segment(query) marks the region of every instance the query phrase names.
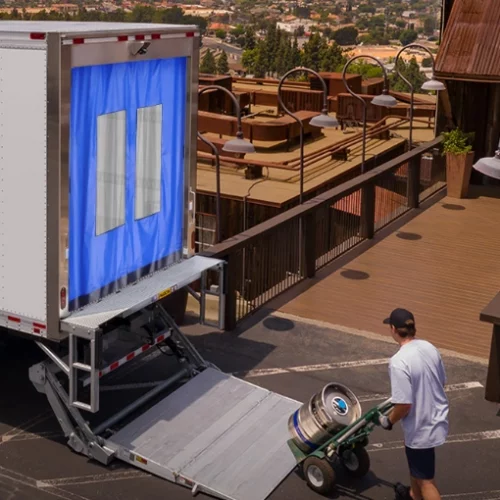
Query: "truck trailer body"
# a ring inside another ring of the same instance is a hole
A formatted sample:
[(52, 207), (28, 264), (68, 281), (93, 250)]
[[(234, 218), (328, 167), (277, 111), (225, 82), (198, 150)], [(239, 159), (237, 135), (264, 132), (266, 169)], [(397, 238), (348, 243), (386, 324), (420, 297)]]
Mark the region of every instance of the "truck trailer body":
[[(207, 295), (217, 295), (219, 321), (213, 326), (224, 329), (225, 261), (194, 254), (199, 34), (195, 27), (148, 24), (4, 21), (0, 23), (0, 327), (34, 340), (48, 358), (30, 368), (29, 377), (38, 392), (45, 394), (71, 449), (104, 464), (119, 459), (197, 492), (203, 491), (220, 498), (232, 500), (264, 500), (296, 465), (288, 446), (288, 418), (301, 404), (223, 372), (204, 359), (162, 306), (162, 300), (176, 290), (186, 289), (200, 304), (200, 322), (206, 324), (205, 311)], [(166, 378), (105, 419), (100, 414), (101, 382), (127, 365), (136, 370), (158, 373), (158, 359)], [(199, 292), (189, 285), (199, 282)]]
[(153, 272), (193, 255), (194, 197), (196, 177), (196, 132), (199, 35), (196, 26), (144, 25), (138, 24), (3, 21), (0, 26), (0, 89), (3, 101), (1, 114), (0, 229), (3, 250), (0, 254), (0, 326), (56, 340), (64, 336), (59, 327), (59, 319), (89, 303), (94, 302)]

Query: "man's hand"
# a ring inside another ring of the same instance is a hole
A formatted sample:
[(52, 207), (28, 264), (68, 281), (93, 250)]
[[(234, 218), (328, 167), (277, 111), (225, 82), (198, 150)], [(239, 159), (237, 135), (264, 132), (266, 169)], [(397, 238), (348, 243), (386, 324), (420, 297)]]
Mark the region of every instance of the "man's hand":
[(393, 425), (387, 415), (380, 415), (379, 418), (379, 422), (380, 426), (386, 430), (392, 430)]

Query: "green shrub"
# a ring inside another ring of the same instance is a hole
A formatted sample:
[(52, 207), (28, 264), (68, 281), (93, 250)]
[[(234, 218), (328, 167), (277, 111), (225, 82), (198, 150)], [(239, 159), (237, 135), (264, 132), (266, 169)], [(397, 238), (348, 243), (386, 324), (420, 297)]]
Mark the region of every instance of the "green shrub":
[(451, 131), (443, 133), (444, 138), (443, 145), (443, 155), (446, 155), (448, 153), (459, 155), (469, 153), (472, 149), (472, 144), (474, 139), (475, 133), (465, 133), (457, 128)]

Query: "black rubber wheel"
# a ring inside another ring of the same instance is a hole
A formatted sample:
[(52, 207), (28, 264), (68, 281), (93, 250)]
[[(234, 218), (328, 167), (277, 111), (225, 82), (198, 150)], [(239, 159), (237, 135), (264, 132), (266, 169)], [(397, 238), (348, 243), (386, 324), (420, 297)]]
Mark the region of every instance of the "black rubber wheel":
[(324, 494), (331, 492), (335, 484), (336, 478), (335, 472), (331, 465), (325, 460), (313, 456), (306, 459), (303, 465), (303, 473), (308, 486), (317, 493)]
[(354, 447), (356, 448), (347, 449), (343, 451), (340, 457), (342, 463), (348, 475), (355, 478), (360, 478), (366, 475), (370, 469), (370, 458), (368, 453), (364, 447)]

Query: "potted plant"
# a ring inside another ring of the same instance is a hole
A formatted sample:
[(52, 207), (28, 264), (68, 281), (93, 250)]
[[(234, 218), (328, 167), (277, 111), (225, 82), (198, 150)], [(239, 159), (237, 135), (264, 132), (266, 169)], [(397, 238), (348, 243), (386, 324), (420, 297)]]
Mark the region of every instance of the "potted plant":
[(474, 156), (472, 148), (472, 144), (474, 137), (474, 133), (465, 133), (461, 130), (457, 128), (451, 131), (443, 133), (444, 138), (443, 145), (443, 153), (446, 157), (446, 170), (447, 192), (448, 196), (454, 198), (466, 198), (469, 186)]

